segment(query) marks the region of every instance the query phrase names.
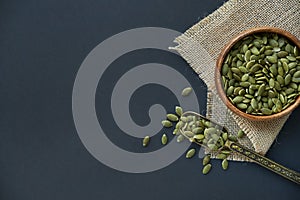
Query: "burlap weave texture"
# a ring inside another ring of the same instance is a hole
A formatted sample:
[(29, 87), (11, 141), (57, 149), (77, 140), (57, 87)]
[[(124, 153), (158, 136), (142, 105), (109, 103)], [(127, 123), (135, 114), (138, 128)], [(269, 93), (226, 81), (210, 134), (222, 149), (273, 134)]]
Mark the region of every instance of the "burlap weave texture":
[[(300, 0), (230, 0), (213, 13), (193, 26), (175, 40), (178, 45), (174, 48), (190, 65), (193, 69), (206, 84), (208, 89), (207, 116), (227, 127), (231, 133), (236, 133), (240, 128), (245, 131), (247, 138), (241, 141), (242, 144), (262, 154), (266, 153), (270, 147), (286, 121), (288, 116), (276, 120), (259, 122), (255, 122), (240, 117), (230, 111), (220, 99), (217, 94), (214, 81), (214, 73), (216, 60), (221, 50), (232, 37), (245, 30), (251, 28), (263, 26), (268, 26), (277, 27), (288, 31), (300, 39)], [(233, 160), (244, 160), (242, 157), (234, 156)]]

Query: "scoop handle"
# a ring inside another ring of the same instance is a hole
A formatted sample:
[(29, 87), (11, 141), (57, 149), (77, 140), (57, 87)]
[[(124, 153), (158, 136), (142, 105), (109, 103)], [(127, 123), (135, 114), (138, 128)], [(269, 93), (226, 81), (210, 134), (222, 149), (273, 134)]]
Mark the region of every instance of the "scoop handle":
[(290, 180), (298, 184), (300, 184), (300, 173), (297, 172), (293, 170), (287, 168), (263, 156), (259, 154), (254, 151), (247, 148), (239, 144), (233, 142), (227, 141), (226, 147), (227, 146), (232, 150), (240, 154), (241, 154), (250, 159), (256, 163), (280, 175), (285, 178)]

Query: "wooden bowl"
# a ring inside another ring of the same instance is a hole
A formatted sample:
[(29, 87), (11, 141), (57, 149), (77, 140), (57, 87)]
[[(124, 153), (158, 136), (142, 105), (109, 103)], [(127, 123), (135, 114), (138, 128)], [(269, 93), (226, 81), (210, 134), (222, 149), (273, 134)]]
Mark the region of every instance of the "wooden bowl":
[(286, 38), (300, 49), (300, 42), (295, 36), (288, 32), (284, 30), (278, 28), (270, 27), (257, 27), (259, 28), (254, 28), (246, 30), (247, 31), (242, 32), (229, 41), (227, 45), (223, 49), (220, 54), (217, 60), (215, 71), (215, 82), (217, 91), (220, 97), (227, 107), (233, 112), (242, 117), (255, 121), (271, 120), (277, 118), (285, 116), (291, 113), (300, 103), (300, 96), (297, 97), (294, 103), (289, 106), (285, 109), (278, 113), (270, 115), (256, 115), (248, 114), (237, 108), (228, 98), (225, 93), (223, 89), (221, 77), (221, 70), (225, 59), (228, 53), (231, 49), (238, 41), (247, 36), (257, 33), (276, 33)]

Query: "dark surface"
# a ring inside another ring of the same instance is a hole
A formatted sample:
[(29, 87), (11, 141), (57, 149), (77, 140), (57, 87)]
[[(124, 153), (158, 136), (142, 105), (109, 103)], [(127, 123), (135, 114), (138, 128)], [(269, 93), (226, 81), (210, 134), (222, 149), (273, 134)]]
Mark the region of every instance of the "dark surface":
[[(91, 200), (102, 199), (174, 199), (206, 199), (210, 200), (233, 199), (299, 199), (300, 187), (254, 164), (230, 162), (230, 169), (224, 173), (217, 161), (213, 161), (213, 171), (205, 177), (201, 172), (201, 164), (199, 159), (186, 160), (183, 156), (175, 162), (161, 170), (143, 174), (130, 174), (114, 170), (104, 165), (92, 157), (81, 143), (75, 128), (72, 115), (72, 89), (77, 71), (83, 60), (94, 47), (110, 36), (129, 29), (148, 26), (169, 28), (182, 32), (224, 3), (220, 0), (184, 1), (114, 1), (108, 0), (78, 1), (53, 0), (46, 1), (30, 0), (26, 1), (2, 0), (0, 4), (0, 88), (1, 92), (0, 141), (0, 200), (7, 200), (72, 200), (87, 199)], [(293, 112), (267, 156), (300, 172), (300, 144), (299, 124), (300, 112), (299, 108)], [(195, 85), (199, 85), (199, 97), (204, 100), (200, 103), (201, 110), (205, 109), (205, 90), (203, 82), (199, 81), (183, 59), (178, 56), (153, 50), (143, 50), (126, 55), (116, 61), (112, 66), (116, 69), (123, 66), (130, 68), (137, 64), (152, 62), (168, 64), (181, 72)], [(132, 107), (131, 113), (136, 113), (135, 119), (138, 124), (147, 124), (147, 119), (142, 118), (146, 111), (139, 112), (145, 100), (143, 92), (137, 92), (133, 99), (137, 105)], [(112, 136), (116, 143), (127, 149), (126, 143), (140, 145), (140, 141), (122, 136), (121, 143), (117, 136)], [(178, 102), (172, 97), (170, 101), (162, 97), (160, 104), (166, 104), (167, 109)], [(107, 74), (107, 80), (115, 74), (111, 69)], [(144, 89), (152, 94), (154, 89), (150, 87)], [(98, 99), (107, 93), (97, 94)], [(110, 126), (112, 133), (115, 126)]]

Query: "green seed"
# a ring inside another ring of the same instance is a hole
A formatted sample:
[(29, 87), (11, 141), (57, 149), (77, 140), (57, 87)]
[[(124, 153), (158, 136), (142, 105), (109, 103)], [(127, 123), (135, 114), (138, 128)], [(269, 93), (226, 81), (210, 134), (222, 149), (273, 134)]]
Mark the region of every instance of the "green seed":
[(232, 153), (232, 151), (227, 150), (223, 150), (220, 152), (227, 155), (231, 155)]
[(180, 106), (176, 106), (175, 109), (176, 114), (179, 116), (181, 116), (183, 112), (183, 110)]
[(299, 78), (300, 76), (300, 71), (298, 71), (294, 73), (293, 76), (295, 78)]
[(208, 164), (204, 166), (202, 172), (204, 175), (208, 174), (210, 171), (212, 167), (212, 165), (210, 164)]
[(238, 108), (243, 110), (246, 109), (247, 109), (247, 104), (243, 103), (238, 103), (237, 106)]
[(272, 47), (277, 47), (279, 45), (277, 41), (273, 39), (271, 39), (270, 38), (269, 43)]
[(269, 56), (273, 54), (273, 51), (271, 50), (267, 50), (263, 53), (268, 56)]
[(163, 134), (161, 138), (161, 142), (163, 145), (167, 144), (168, 140), (168, 138), (166, 134)]
[(188, 150), (186, 154), (186, 158), (192, 158), (195, 154), (196, 150), (194, 148), (189, 150)]
[(277, 58), (274, 56), (267, 56), (266, 59), (271, 63), (277, 63)]
[(206, 165), (210, 162), (210, 155), (206, 155), (203, 159), (202, 163), (204, 167)]
[(216, 155), (217, 160), (218, 159), (222, 159), (222, 160), (227, 158), (227, 155), (225, 154), (220, 153)]
[(179, 121), (176, 125), (176, 129), (180, 129), (184, 126), (184, 122), (183, 121)]
[(194, 135), (193, 138), (199, 140), (203, 140), (204, 139), (204, 135), (202, 134), (196, 134), (198, 135)]
[(286, 58), (290, 61), (296, 61), (296, 58), (293, 56), (286, 56)]
[(179, 132), (179, 128), (178, 130), (177, 128), (173, 130), (173, 135), (177, 135)]
[(245, 74), (241, 77), (241, 81), (243, 81), (243, 82), (248, 80), (249, 76), (249, 74)]
[(213, 127), (209, 128), (207, 128), (204, 130), (204, 134), (205, 136), (208, 135), (212, 135), (216, 133), (217, 131), (217, 129)]
[(208, 148), (211, 150), (215, 151), (219, 148), (214, 144), (207, 144)]
[(227, 170), (228, 168), (228, 163), (227, 159), (224, 159), (222, 162), (222, 166), (223, 170)]
[(285, 51), (279, 51), (277, 54), (277, 56), (281, 58), (286, 57), (289, 53)]
[(183, 95), (181, 96), (187, 96), (192, 92), (192, 88), (191, 87), (187, 87), (183, 89), (181, 94)]
[(271, 110), (267, 108), (262, 108), (261, 111), (264, 115), (271, 115), (272, 114), (272, 110)]
[(277, 75), (276, 80), (281, 84), (279, 85), (284, 85), (285, 83), (284, 79), (281, 75)]
[(184, 135), (188, 137), (193, 137), (194, 135), (194, 133), (190, 131), (184, 131)]
[(227, 132), (223, 132), (222, 135), (223, 140), (226, 141), (227, 141), (228, 137), (228, 133)]
[(256, 109), (254, 110), (258, 109), (258, 105), (256, 99), (253, 98), (251, 101), (251, 103), (250, 103), (253, 109)]
[(256, 64), (252, 66), (249, 70), (251, 73), (255, 73), (256, 72), (261, 68), (262, 68), (262, 65), (258, 64)]
[(222, 68), (222, 74), (223, 76), (227, 75), (228, 71), (229, 71), (229, 67), (227, 63), (225, 63)]
[(293, 52), (296, 57), (299, 56), (299, 50), (296, 45), (293, 50)]
[[(295, 90), (292, 88), (287, 88), (285, 91), (285, 92), (287, 95), (292, 94)], [(300, 85), (299, 84), (299, 86), (300, 86)]]
[(189, 122), (188, 121), (188, 118), (186, 117), (182, 117), (184, 116), (180, 117), (180, 120), (185, 123)]
[(167, 120), (163, 120), (162, 123), (163, 126), (167, 128), (172, 127), (172, 123), (171, 122)]
[(269, 81), (269, 84), (270, 88), (274, 88), (275, 86), (275, 81), (272, 77)]
[(237, 134), (237, 135), (238, 138), (242, 138), (244, 136), (244, 132), (241, 130), (239, 130)]
[(285, 85), (288, 85), (291, 81), (292, 77), (291, 74), (287, 74), (285, 77), (285, 81), (284, 79), (285, 83)]
[(176, 122), (179, 120), (177, 116), (173, 114), (167, 114), (167, 119), (171, 121)]
[(233, 104), (237, 104), (243, 101), (244, 97), (240, 96), (236, 96), (232, 101), (235, 103)]
[(255, 55), (259, 55), (259, 51), (255, 46), (250, 49), (251, 53)]
[(196, 127), (198, 128), (195, 128), (191, 131), (195, 134), (198, 134), (203, 132), (203, 128), (201, 127)]
[(150, 139), (150, 137), (149, 136), (145, 136), (142, 143), (145, 148), (149, 143)]
[(232, 141), (237, 142), (237, 140), (236, 136), (230, 134), (228, 137), (229, 140)]
[(265, 90), (266, 86), (263, 84), (259, 86), (257, 95), (260, 96), (262, 95)]
[(176, 141), (179, 143), (183, 141), (185, 139), (183, 135), (178, 135)]
[(249, 71), (250, 69), (256, 62), (255, 60), (254, 60), (249, 61), (246, 65), (246, 67)]
[(292, 80), (292, 81), (296, 83), (300, 83), (300, 78), (293, 77)]
[(227, 96), (229, 96), (233, 94), (234, 88), (235, 87), (231, 86), (227, 89), (226, 95), (227, 93)]

